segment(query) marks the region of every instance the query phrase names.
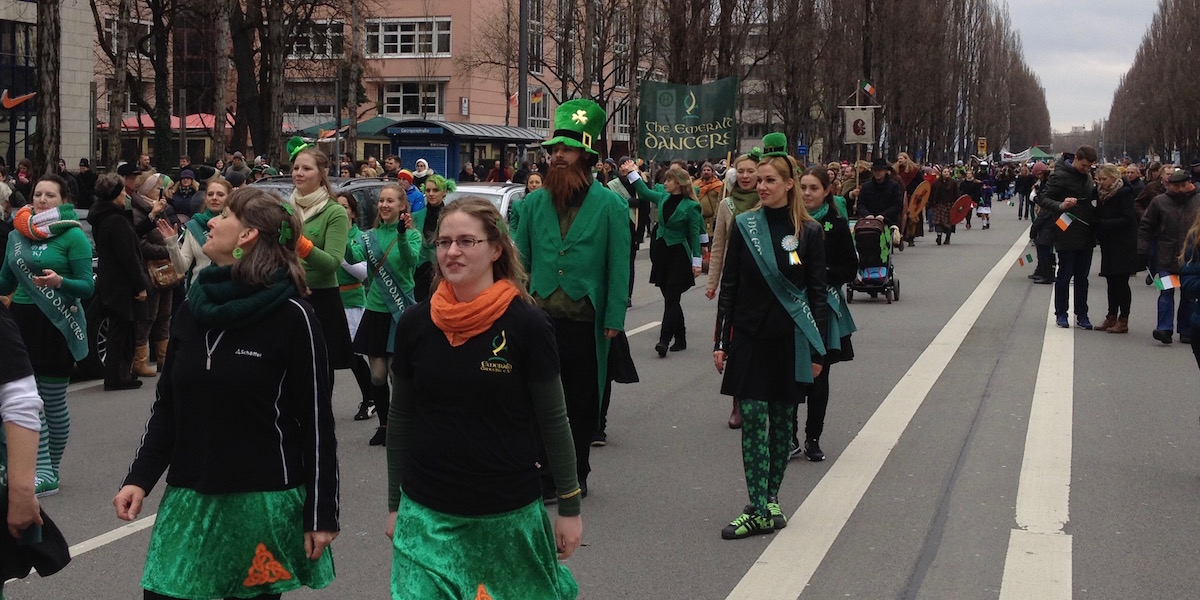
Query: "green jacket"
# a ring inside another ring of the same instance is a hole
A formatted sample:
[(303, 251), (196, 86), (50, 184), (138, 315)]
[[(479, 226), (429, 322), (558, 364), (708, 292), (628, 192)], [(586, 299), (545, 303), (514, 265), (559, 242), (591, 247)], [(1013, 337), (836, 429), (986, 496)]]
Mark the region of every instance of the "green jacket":
[(338, 288), (337, 273), (345, 253), (350, 223), (346, 211), (336, 202), (331, 199), (321, 211), (304, 222), (303, 227), (303, 235), (313, 243), (314, 247), (308, 257), (301, 261), (306, 272), (307, 284), (310, 289)]
[[(683, 244), (693, 259), (698, 259), (701, 255), (701, 243), (707, 241), (707, 232), (700, 205), (697, 201), (684, 197), (667, 222), (661, 221), (656, 229), (658, 238), (663, 239), (668, 246)], [(647, 200), (654, 204), (661, 214), (661, 205), (669, 199), (670, 195), (661, 184), (656, 184), (652, 190), (639, 178), (633, 184), (639, 198)]]
[[(340, 267), (336, 274), (339, 287), (356, 284), (361, 284), (353, 289), (340, 291), (344, 308), (365, 308), (365, 291), (360, 281)], [(344, 259), (347, 263), (354, 264), (364, 261), (365, 257), (360, 238), (361, 232), (356, 224), (351, 223), (349, 231)]]
[(536, 190), (524, 199), (518, 225), (514, 232), (516, 244), (524, 266), (530, 276), (529, 290), (531, 294), (547, 299), (559, 287), (574, 301), (587, 296), (595, 311), (599, 386), (602, 391), (607, 377), (606, 370), (609, 341), (603, 334), (604, 329), (624, 330), (628, 297), (631, 238), (626, 202), (597, 181), (593, 181), (584, 201), (565, 238), (560, 233), (559, 216), (546, 189)]
[[(398, 240), (398, 223), (382, 223), (365, 234), (375, 239), (381, 253), (387, 252), (386, 260), (396, 275), (401, 291), (410, 295), (416, 287), (413, 278), (422, 247), (422, 237), (420, 231), (415, 228), (405, 230), (403, 239)], [(373, 276), (381, 266), (371, 263), (369, 256), (365, 256), (368, 263), (368, 277), (371, 283), (366, 299), (366, 310), (389, 314), (389, 309), (383, 299), (383, 293)], [(387, 251), (392, 246), (391, 252)]]

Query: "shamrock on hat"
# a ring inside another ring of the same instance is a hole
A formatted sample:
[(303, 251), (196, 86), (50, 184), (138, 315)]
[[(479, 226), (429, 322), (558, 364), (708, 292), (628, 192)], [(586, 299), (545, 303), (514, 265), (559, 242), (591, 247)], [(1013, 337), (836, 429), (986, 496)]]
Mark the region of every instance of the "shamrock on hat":
[(543, 147), (551, 147), (561, 143), (570, 147), (581, 148), (598, 158), (599, 154), (592, 148), (593, 141), (598, 138), (606, 120), (606, 113), (597, 103), (586, 99), (574, 99), (561, 104), (557, 109), (555, 115), (555, 128), (552, 138), (542, 143)]

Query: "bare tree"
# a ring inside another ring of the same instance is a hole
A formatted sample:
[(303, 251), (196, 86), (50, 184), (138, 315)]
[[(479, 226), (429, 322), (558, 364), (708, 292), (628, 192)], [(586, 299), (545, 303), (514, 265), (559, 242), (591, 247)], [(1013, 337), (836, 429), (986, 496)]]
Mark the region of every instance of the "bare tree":
[(213, 109), (214, 119), (212, 136), (213, 144), (212, 155), (214, 159), (224, 159), (226, 143), (225, 136), (227, 120), (227, 95), (229, 68), (230, 23), (226, 16), (230, 11), (230, 0), (218, 0), (215, 4), (215, 10), (211, 15), (216, 27), (216, 54), (214, 68), (214, 85), (215, 89)]
[(37, 51), (38, 63), (36, 111), (37, 117), (37, 144), (34, 156), (34, 173), (51, 173), (58, 160), (61, 135), (60, 89), (60, 66), (61, 22), (59, 2), (39, 2), (37, 9)]
[(108, 84), (108, 129), (106, 139), (106, 153), (110, 167), (114, 167), (121, 155), (121, 138), (124, 113), (127, 105), (128, 85), (126, 75), (129, 49), (127, 29), (129, 25), (130, 7), (131, 0), (119, 0), (115, 20), (112, 27), (112, 37), (106, 43), (105, 27), (97, 9), (96, 3), (92, 3), (92, 9), (98, 31), (98, 47), (102, 49), (109, 58), (113, 67), (112, 77)]

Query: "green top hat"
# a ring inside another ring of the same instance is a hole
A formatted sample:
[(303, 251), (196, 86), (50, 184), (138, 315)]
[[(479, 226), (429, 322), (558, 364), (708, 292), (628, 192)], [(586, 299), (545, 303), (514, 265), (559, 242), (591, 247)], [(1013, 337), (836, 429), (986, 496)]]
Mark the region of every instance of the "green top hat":
[(788, 146), (786, 137), (783, 133), (777, 132), (773, 132), (763, 137), (763, 157), (784, 157), (788, 156)]
[(294, 161), (297, 154), (307, 148), (311, 147), (313, 145), (308, 143), (300, 136), (293, 136), (287, 143), (287, 149), (289, 157), (289, 161)]
[(592, 148), (593, 140), (598, 137), (606, 119), (605, 111), (595, 102), (585, 99), (574, 99), (561, 104), (557, 109), (555, 115), (555, 128), (551, 138), (541, 145), (548, 147), (561, 143), (571, 147), (581, 148), (598, 157), (598, 153)]

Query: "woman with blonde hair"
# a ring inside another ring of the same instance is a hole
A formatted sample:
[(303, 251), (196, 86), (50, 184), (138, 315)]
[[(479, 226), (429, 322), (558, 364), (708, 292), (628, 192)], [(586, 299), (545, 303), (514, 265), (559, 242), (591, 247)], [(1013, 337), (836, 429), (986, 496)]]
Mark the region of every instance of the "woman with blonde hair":
[(292, 152), (292, 168), (291, 175), (295, 188), (288, 201), (304, 225), (297, 246), (297, 253), (301, 259), (310, 292), (308, 299), (320, 322), (328, 349), (328, 361), (331, 369), (349, 369), (353, 358), (349, 329), (340, 294), (337, 273), (344, 257), (349, 229), (349, 219), (345, 210), (337, 202), (328, 178), (329, 159), (324, 153), (293, 138), (289, 145)]
[(1093, 329), (1113, 333), (1127, 333), (1132, 294), (1129, 283), (1130, 278), (1143, 267), (1137, 259), (1137, 233), (1139, 224), (1134, 204), (1136, 195), (1133, 187), (1125, 183), (1116, 165), (1109, 163), (1100, 167), (1096, 175), (1098, 197), (1095, 216), (1098, 223), (1096, 233), (1101, 252), (1100, 276), (1107, 280), (1108, 309), (1104, 321)]
[(714, 363), (717, 371), (724, 374), (721, 392), (739, 399), (743, 418), (742, 451), (750, 504), (721, 533), (726, 540), (770, 533), (787, 526), (778, 495), (790, 455), (796, 409), (823, 368), (828, 326), (826, 263), (822, 226), (809, 215), (797, 191), (796, 162), (781, 151), (764, 157), (758, 167), (761, 208), (738, 215), (730, 236), (718, 302)]
[[(196, 214), (183, 225), (184, 235), (179, 239), (179, 228), (170, 226), (165, 220), (159, 220), (157, 226), (160, 233), (166, 241), (178, 239), (178, 244), (167, 244), (174, 269), (181, 275), (185, 276), (188, 284), (193, 283), (201, 271), (213, 263), (201, 250), (208, 237), (208, 223), (224, 211), (229, 196), (232, 192), (232, 185), (225, 179), (218, 177), (207, 183), (204, 200), (205, 211)], [(159, 371), (163, 363), (161, 354), (159, 364)], [(160, 354), (165, 353), (165, 342)]]
[[(553, 323), (525, 291), (526, 277), (517, 250), (496, 207), (481, 198), (463, 198), (444, 208), (434, 240), (437, 256), (433, 296), (404, 313), (397, 329), (393, 367), (395, 385), (387, 436), (389, 512), (384, 529), (393, 543), (391, 593), (394, 599), (525, 598), (572, 600), (579, 590), (568, 569), (557, 561), (571, 556), (582, 540), (581, 489), (577, 480), (574, 445), (567, 418)], [(538, 469), (539, 441), (545, 448), (556, 489), (558, 516), (553, 528), (543, 503)]]

